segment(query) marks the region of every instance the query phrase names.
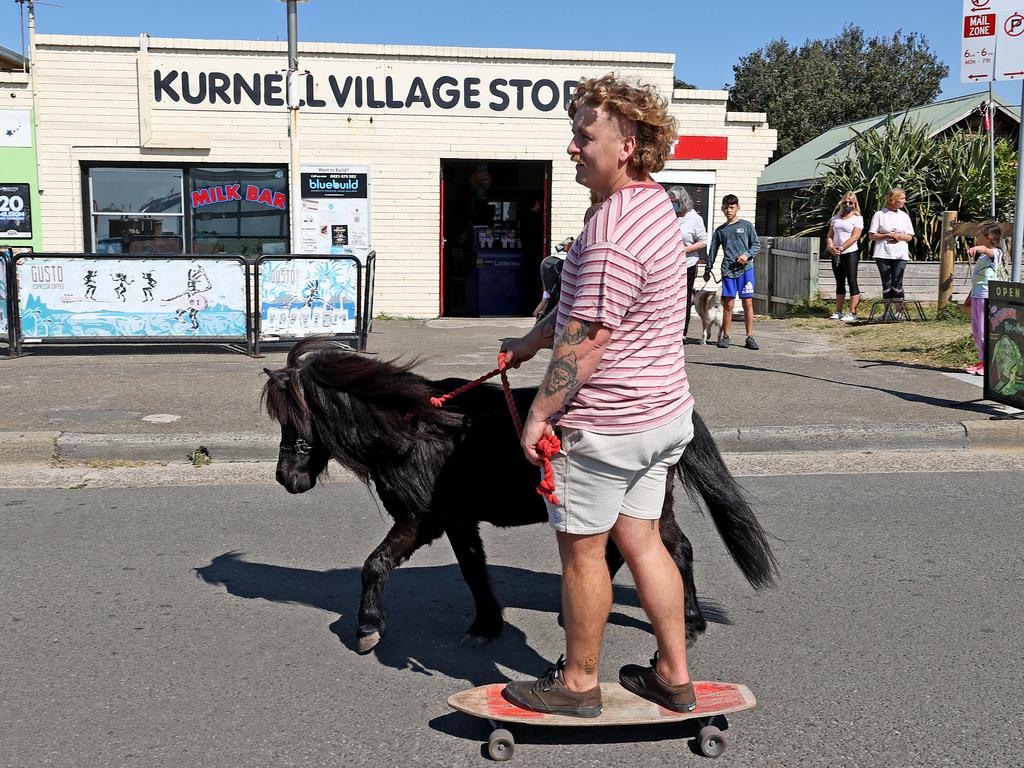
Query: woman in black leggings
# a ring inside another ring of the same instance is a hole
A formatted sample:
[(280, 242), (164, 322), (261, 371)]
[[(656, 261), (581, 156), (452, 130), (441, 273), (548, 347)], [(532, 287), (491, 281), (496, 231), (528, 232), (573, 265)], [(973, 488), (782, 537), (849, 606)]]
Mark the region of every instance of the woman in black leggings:
[[(860, 294), (857, 278), (859, 257), (858, 250), (858, 243), (864, 224), (856, 194), (852, 191), (847, 191), (843, 196), (836, 213), (830, 221), (827, 239), (827, 248), (831, 258), (832, 268), (836, 281), (836, 310), (831, 319), (852, 322), (857, 322), (857, 310)], [(843, 313), (847, 283), (849, 283), (850, 301), (849, 312)]]
[(905, 210), (906, 194), (902, 188), (894, 188), (888, 192), (884, 208), (874, 214), (869, 229), (869, 237), (874, 243), (873, 257), (878, 268), (883, 290), (883, 299), (890, 303), (902, 304), (904, 298), (903, 285), (903, 276), (906, 264), (910, 257), (908, 244), (915, 235), (911, 220)]

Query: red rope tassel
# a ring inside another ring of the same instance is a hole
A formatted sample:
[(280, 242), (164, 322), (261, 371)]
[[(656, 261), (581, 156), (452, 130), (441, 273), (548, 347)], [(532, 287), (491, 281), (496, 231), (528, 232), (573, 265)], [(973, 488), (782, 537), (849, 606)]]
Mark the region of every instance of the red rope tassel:
[[(506, 354), (502, 352), (498, 356), (498, 368), (440, 397), (430, 397), (431, 404), (439, 408), (448, 400), (471, 389), (500, 374), (505, 397), (517, 435), (521, 436), (523, 427), (520, 415), (515, 404), (507, 374)], [(538, 493), (553, 504), (561, 504), (555, 493), (556, 490), (553, 469), (550, 458), (561, 450), (560, 441), (556, 434), (543, 435), (535, 447), (542, 460), (542, 478), (536, 489)]]

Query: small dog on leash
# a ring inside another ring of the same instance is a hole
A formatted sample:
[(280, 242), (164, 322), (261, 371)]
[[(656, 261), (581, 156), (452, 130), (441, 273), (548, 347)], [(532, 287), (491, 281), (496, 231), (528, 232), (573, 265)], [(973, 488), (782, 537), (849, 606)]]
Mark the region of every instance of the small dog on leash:
[(704, 345), (710, 342), (716, 343), (721, 339), (722, 331), (723, 312), (721, 297), (721, 286), (708, 283), (697, 294), (694, 303), (702, 325), (702, 335), (700, 344)]

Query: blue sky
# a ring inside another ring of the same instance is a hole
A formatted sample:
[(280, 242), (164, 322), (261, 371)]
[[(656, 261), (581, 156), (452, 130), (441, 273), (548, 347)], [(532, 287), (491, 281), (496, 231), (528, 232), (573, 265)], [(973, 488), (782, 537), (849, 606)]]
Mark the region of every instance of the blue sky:
[[(744, 55), (781, 36), (793, 43), (835, 36), (847, 22), (858, 24), (870, 34), (916, 31), (925, 35), (936, 53), (951, 69), (940, 96), (951, 97), (981, 90), (958, 82), (962, 0), (859, 0), (855, 4), (826, 0), (726, 0), (719, 2), (687, 0), (647, 0), (643, 2), (528, 0), (497, 2), (454, 0), (379, 0), (375, 2), (348, 0), (312, 0), (299, 6), (299, 40), (335, 42), (675, 52), (677, 76), (704, 88), (720, 88), (732, 81), (732, 67)], [(286, 38), (285, 4), (275, 0), (54, 0), (55, 5), (37, 5), (37, 28), (41, 33), (134, 36), (146, 31), (153, 36), (275, 40)], [(0, 0), (0, 45), (20, 52), (19, 7), (14, 0)], [(1005, 101), (1020, 103), (1022, 87), (1017, 83), (998, 83), (995, 90)]]

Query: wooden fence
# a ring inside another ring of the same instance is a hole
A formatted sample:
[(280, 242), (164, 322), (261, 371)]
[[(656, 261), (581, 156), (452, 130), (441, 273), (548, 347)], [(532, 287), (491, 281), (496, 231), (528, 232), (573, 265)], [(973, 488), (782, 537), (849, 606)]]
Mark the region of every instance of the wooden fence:
[(769, 314), (783, 312), (789, 306), (805, 300), (819, 292), (819, 282), (821, 241), (817, 238), (770, 237), (762, 239), (762, 247), (755, 260), (755, 283), (754, 308), (756, 313)]
[[(822, 239), (806, 237), (768, 237), (762, 239), (762, 247), (755, 261), (755, 313), (772, 314), (784, 312), (788, 307), (818, 295), (827, 300), (835, 297), (836, 282), (830, 259), (820, 257), (824, 248)], [(903, 283), (907, 299), (930, 302), (938, 301), (940, 261), (912, 261), (907, 263)], [(861, 294), (866, 298), (880, 298), (882, 294), (881, 280), (877, 268), (872, 259), (862, 254), (858, 267), (858, 283)], [(958, 262), (953, 265), (952, 299), (960, 303), (970, 291), (972, 267), (968, 262)]]

